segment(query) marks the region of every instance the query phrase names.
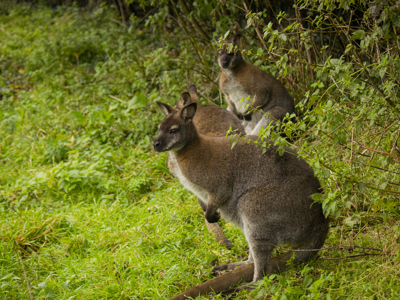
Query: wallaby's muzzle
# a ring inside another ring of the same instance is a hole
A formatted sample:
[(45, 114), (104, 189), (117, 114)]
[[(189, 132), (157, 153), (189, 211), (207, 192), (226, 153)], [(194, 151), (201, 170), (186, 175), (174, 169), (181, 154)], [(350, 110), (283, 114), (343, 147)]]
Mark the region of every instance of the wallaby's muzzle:
[(228, 69), (230, 65), (230, 60), (226, 60), (224, 59), (220, 61), (220, 64), (223, 69)]
[(166, 150), (164, 148), (163, 150), (163, 146), (162, 144), (157, 137), (152, 143), (154, 151), (158, 152), (162, 152)]

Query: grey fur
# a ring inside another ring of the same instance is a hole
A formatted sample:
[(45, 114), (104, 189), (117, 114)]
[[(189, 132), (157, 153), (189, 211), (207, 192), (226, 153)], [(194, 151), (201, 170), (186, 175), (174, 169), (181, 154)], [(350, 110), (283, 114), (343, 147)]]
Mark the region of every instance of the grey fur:
[[(253, 282), (263, 278), (263, 272), (271, 272), (271, 252), (278, 245), (287, 244), (299, 249), (318, 249), (323, 245), (329, 228), (329, 222), (323, 215), (321, 205), (312, 202), (310, 195), (321, 191), (321, 187), (310, 166), (292, 150), (287, 148), (281, 157), (271, 141), (266, 141), (269, 147), (265, 153), (250, 140), (257, 140), (257, 136), (248, 136), (240, 139), (231, 150), (232, 144), (227, 137), (212, 137), (199, 134), (192, 122), (197, 107), (197, 103), (189, 103), (180, 109), (167, 114), (165, 119), (159, 124), (160, 132), (153, 142), (154, 150), (158, 152), (169, 151), (175, 167), (175, 173), (185, 187), (192, 192), (206, 205), (205, 218), (211, 223), (218, 221), (220, 215), (226, 220), (238, 226), (243, 232), (249, 245), (249, 259), (244, 262), (218, 267), (220, 269), (231, 269), (239, 265), (255, 262)], [(311, 258), (317, 251), (295, 252), (295, 263), (304, 262)], [(164, 112), (168, 110), (163, 103), (158, 103)], [(171, 128), (177, 128), (177, 132), (172, 132)], [(181, 97), (186, 98), (188, 93)]]
[[(253, 65), (249, 63), (245, 62), (240, 51), (234, 51), (228, 52), (226, 47), (219, 50), (218, 63), (222, 70), (219, 85), (221, 90), (225, 95), (229, 110), (240, 116), (244, 115), (243, 125), (247, 134), (258, 135), (260, 129), (277, 120), (281, 120), (285, 117), (286, 113), (290, 114), (294, 112), (294, 101), (285, 88), (277, 79)], [(240, 35), (235, 35), (232, 41), (234, 47), (239, 45), (240, 39)], [(250, 105), (248, 109), (245, 104)]]
[[(234, 134), (245, 135), (245, 131), (239, 119), (232, 113), (221, 107), (216, 105), (211, 106), (198, 106), (193, 122), (199, 132), (209, 136), (225, 136), (230, 128)], [(175, 110), (177, 111), (186, 105), (194, 102), (199, 105), (199, 103), (196, 86), (192, 84), (188, 88), (188, 93), (183, 94), (180, 100), (176, 103), (174, 107), (166, 106), (159, 106), (167, 116), (171, 111)], [(205, 221), (207, 228), (215, 237), (215, 239), (229, 249), (231, 248), (232, 244), (225, 236), (217, 223), (209, 223), (205, 218)], [(170, 153), (168, 156), (168, 165), (171, 172), (177, 178), (176, 168)], [(205, 211), (206, 207), (199, 199), (201, 207)]]

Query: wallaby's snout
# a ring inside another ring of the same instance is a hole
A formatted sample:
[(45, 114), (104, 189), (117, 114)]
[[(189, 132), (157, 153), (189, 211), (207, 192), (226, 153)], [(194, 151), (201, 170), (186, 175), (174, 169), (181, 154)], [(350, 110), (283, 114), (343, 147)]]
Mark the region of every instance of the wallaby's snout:
[(152, 143), (154, 151), (158, 152), (162, 152), (163, 151), (162, 148), (162, 143), (156, 138)]
[(226, 54), (224, 55), (220, 55), (219, 64), (220, 62), (220, 67), (224, 69), (228, 69), (230, 65), (231, 61), (230, 57)]
[(240, 39), (240, 35), (235, 35), (233, 39), (230, 41), (233, 45), (233, 48), (228, 51), (228, 46), (226, 45), (221, 48), (218, 53), (218, 63), (221, 68), (225, 69), (229, 69), (233, 68), (242, 62), (243, 60), (242, 56), (240, 51), (238, 50), (235, 51), (235, 46), (239, 46)]
[(235, 55), (232, 51), (232, 53), (227, 52), (227, 51), (223, 49), (219, 51), (218, 62), (221, 68), (226, 69), (232, 68), (236, 66), (240, 60), (239, 55), (241, 54), (237, 53)]

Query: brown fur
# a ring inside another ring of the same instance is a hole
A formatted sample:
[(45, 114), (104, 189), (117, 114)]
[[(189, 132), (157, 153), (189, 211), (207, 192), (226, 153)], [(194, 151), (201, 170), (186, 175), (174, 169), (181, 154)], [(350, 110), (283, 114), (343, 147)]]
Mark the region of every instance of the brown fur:
[[(156, 152), (169, 151), (175, 174), (186, 188), (196, 194), (206, 207), (205, 217), (210, 224), (217, 222), (220, 214), (225, 219), (241, 228), (249, 245), (249, 260), (217, 267), (216, 270), (229, 270), (254, 262), (253, 282), (262, 278), (264, 273), (271, 273), (274, 269), (274, 265), (271, 261), (271, 254), (276, 245), (287, 244), (300, 249), (319, 249), (324, 243), (330, 223), (323, 215), (321, 205), (313, 202), (309, 195), (322, 191), (320, 185), (312, 170), (304, 160), (300, 159), (294, 151), (287, 148), (281, 157), (271, 141), (264, 140), (268, 147), (264, 150), (250, 141), (257, 140), (256, 136), (241, 138), (233, 148), (230, 140), (225, 137), (212, 137), (199, 134), (193, 122), (197, 104), (191, 102), (189, 93), (182, 93), (182, 100), (188, 104), (177, 110), (163, 103), (158, 103), (166, 118), (159, 124), (160, 132), (152, 144)], [(295, 253), (294, 264), (309, 260), (318, 251), (301, 251)]]
[[(245, 62), (240, 51), (228, 51), (226, 46), (219, 50), (218, 62), (222, 70), (219, 83), (221, 91), (225, 94), (226, 99), (230, 111), (240, 116), (246, 116), (242, 124), (245, 128), (247, 134), (258, 135), (261, 128), (276, 120), (281, 120), (285, 117), (286, 113), (290, 114), (294, 112), (294, 101), (285, 88), (277, 79), (252, 64)], [(239, 46), (240, 36), (236, 35), (232, 41), (234, 46)], [(241, 99), (244, 99), (250, 96), (250, 100), (240, 103)], [(263, 113), (268, 114), (262, 118)], [(247, 108), (245, 103), (250, 104)], [(260, 109), (263, 111), (254, 111)]]
[(187, 101), (198, 104), (196, 115), (193, 119), (193, 122), (197, 129), (199, 133), (204, 134), (210, 136), (225, 136), (230, 127), (234, 133), (242, 135), (246, 135), (244, 129), (240, 121), (237, 116), (232, 113), (221, 107), (216, 105), (208, 106), (199, 106), (199, 103), (196, 86), (191, 84), (188, 89), (191, 98), (185, 101), (178, 101), (174, 107), (177, 109), (180, 109), (184, 106), (188, 104)]
[[(234, 134), (245, 135), (245, 131), (239, 119), (235, 115), (223, 108), (216, 105), (212, 106), (207, 106), (203, 107), (199, 106), (198, 107), (195, 117), (193, 119), (194, 124), (200, 133), (210, 136), (225, 136), (230, 128)], [(218, 223), (210, 223), (205, 219), (206, 226), (209, 232), (213, 234), (216, 240), (229, 249), (231, 248), (232, 244), (224, 235)], [(191, 97), (177, 102), (174, 107), (175, 111), (181, 109), (190, 102), (199, 105), (198, 95), (197, 90), (195, 85), (191, 85), (188, 89)], [(169, 155), (168, 165), (170, 170), (175, 169)], [(200, 200), (201, 208), (205, 211), (205, 207)]]
[[(224, 294), (228, 294), (240, 290), (240, 288), (230, 289), (235, 285), (240, 282), (247, 282), (251, 281), (254, 275), (254, 262), (237, 268), (230, 272), (226, 273), (192, 288), (182, 293), (171, 298), (170, 300), (185, 300), (189, 297), (194, 298), (201, 295), (205, 295), (209, 293), (217, 293), (224, 292)], [(290, 259), (294, 252), (288, 252), (277, 257), (271, 258), (271, 273), (281, 272), (287, 269), (288, 267), (287, 263)]]

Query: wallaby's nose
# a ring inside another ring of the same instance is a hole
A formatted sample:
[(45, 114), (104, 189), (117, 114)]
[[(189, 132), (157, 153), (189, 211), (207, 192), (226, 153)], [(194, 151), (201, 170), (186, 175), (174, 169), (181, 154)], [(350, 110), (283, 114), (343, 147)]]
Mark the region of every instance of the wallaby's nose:
[(154, 148), (158, 147), (160, 144), (160, 142), (155, 140), (155, 141), (152, 142)]
[(159, 146), (160, 148), (161, 143), (159, 141), (155, 140), (151, 143), (153, 144), (153, 149), (156, 151), (158, 151)]
[(221, 64), (222, 68), (227, 69), (229, 66), (229, 61), (224, 60), (220, 62), (222, 63)]

